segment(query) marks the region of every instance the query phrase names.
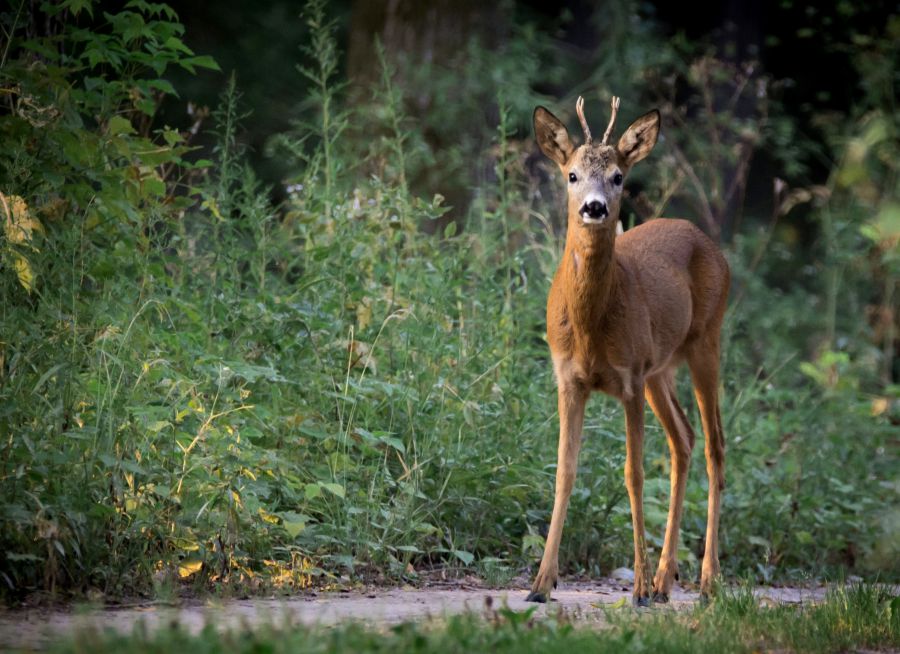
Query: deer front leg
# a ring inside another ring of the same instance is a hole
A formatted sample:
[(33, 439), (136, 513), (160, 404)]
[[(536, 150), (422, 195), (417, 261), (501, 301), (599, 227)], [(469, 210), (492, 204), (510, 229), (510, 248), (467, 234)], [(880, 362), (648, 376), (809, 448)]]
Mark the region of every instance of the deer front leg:
[(543, 603), (549, 601), (551, 590), (556, 586), (558, 577), (558, 555), (562, 532), (570, 496), (576, 476), (577, 459), (581, 444), (581, 437), (587, 393), (577, 384), (561, 378), (558, 382), (558, 398), (560, 425), (554, 506), (544, 552), (538, 573), (526, 601), (539, 602)]
[(683, 503), (691, 452), (696, 438), (689, 422), (678, 402), (674, 378), (674, 371), (670, 369), (646, 380), (645, 397), (665, 430), (671, 454), (670, 502), (665, 539), (652, 589), (654, 602), (664, 603), (668, 601), (672, 586), (678, 571), (677, 555)]
[(650, 571), (648, 566), (643, 513), (643, 449), (644, 427), (644, 398), (641, 384), (636, 392), (623, 400), (626, 420), (626, 449), (625, 480), (630, 502), (632, 516), (635, 556), (633, 602), (635, 606), (645, 607), (650, 605)]

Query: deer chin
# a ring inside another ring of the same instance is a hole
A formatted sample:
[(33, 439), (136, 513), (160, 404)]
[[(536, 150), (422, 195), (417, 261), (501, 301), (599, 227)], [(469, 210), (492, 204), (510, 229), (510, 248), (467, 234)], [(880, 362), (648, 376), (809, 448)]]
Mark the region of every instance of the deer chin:
[(593, 218), (586, 215), (582, 215), (582, 224), (586, 226), (598, 226), (604, 224), (607, 220), (609, 216), (603, 216), (599, 218)]

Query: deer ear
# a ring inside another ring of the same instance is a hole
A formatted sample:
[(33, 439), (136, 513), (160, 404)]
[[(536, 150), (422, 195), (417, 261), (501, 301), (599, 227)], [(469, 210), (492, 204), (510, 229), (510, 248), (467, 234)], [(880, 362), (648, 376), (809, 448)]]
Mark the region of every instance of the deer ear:
[(616, 146), (625, 166), (630, 167), (645, 158), (656, 144), (659, 132), (660, 120), (660, 114), (658, 110), (653, 110), (635, 120), (624, 133)]
[(561, 166), (565, 165), (573, 153), (574, 149), (567, 130), (563, 123), (544, 107), (539, 106), (535, 109), (533, 118), (535, 135), (539, 146), (543, 153)]

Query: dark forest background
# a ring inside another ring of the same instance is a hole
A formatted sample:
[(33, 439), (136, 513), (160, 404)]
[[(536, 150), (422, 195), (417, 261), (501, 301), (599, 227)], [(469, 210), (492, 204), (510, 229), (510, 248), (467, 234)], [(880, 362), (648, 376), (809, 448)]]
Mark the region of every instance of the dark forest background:
[[(896, 2), (828, 3), (814, 7), (795, 2), (699, 2), (688, 11), (666, 2), (616, 3), (570, 2), (558, 7), (539, 2), (507, 2), (490, 5), (479, 2), (359, 2), (329, 2), (329, 11), (337, 22), (335, 36), (342, 55), (339, 65), (359, 103), (369, 100), (364, 90), (381, 76), (375, 43), (380, 41), (389, 57), (415, 68), (420, 62), (448, 75), (460, 75), (468, 63), (465, 49), (474, 41), (485, 48), (485, 57), (506, 56), (524, 34), (535, 40), (532, 55), (547, 69), (532, 74), (528, 96), (552, 105), (592, 91), (598, 120), (604, 117), (608, 102), (603, 89), (624, 93), (634, 81), (640, 61), (651, 62), (653, 49), (671, 49), (686, 57), (713, 51), (721, 60), (739, 65), (752, 62), (757, 76), (779, 82), (775, 102), (796, 121), (793, 127), (801, 133), (793, 179), (798, 184), (825, 183), (831, 168), (822, 117), (851, 115), (872, 81), (861, 76), (855, 56), (868, 42), (891, 36), (885, 23), (897, 10)], [(268, 140), (289, 128), (310, 89), (292, 66), (308, 28), (297, 20), (296, 2), (268, 2), (257, 6), (233, 1), (221, 3), (173, 3), (187, 30), (187, 41), (196, 51), (212, 54), (225, 72), (234, 72), (254, 116), (243, 133), (252, 159), (269, 183), (282, 182), (289, 170), (283, 161), (265, 154)], [(451, 101), (453, 93), (482, 93), (466, 102), (484, 102), (469, 130), (489, 134), (496, 119), (496, 100), (490, 94), (490, 83), (483, 81), (486, 88), (440, 88), (427, 83), (403, 92), (418, 95), (405, 106), (415, 119), (429, 124), (428, 111), (434, 103)], [(216, 103), (222, 81), (211, 74), (198, 79), (183, 70), (172, 78), (188, 98), (211, 107)], [(778, 155), (761, 151), (751, 173), (762, 196), (767, 197), (772, 176), (783, 176)], [(530, 111), (513, 117), (520, 139), (530, 135)], [(174, 123), (184, 107), (173, 100), (164, 115)], [(492, 79), (494, 92), (502, 91), (504, 79)]]

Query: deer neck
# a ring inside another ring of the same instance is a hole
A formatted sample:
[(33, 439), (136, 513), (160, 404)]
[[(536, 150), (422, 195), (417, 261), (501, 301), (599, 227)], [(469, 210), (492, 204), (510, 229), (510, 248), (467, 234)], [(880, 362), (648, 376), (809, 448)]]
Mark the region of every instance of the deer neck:
[(586, 232), (579, 226), (574, 228), (575, 234), (567, 238), (564, 266), (565, 284), (567, 304), (572, 314), (572, 320), (578, 331), (590, 333), (596, 332), (598, 323), (607, 312), (614, 298), (618, 284), (618, 269), (615, 252), (615, 232), (608, 229), (595, 233)]

